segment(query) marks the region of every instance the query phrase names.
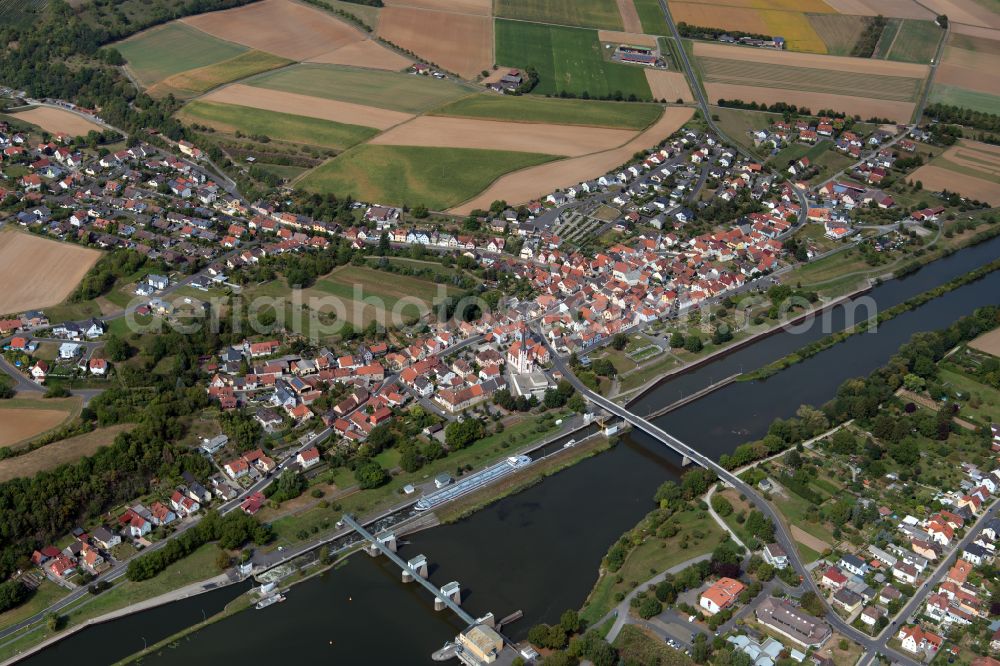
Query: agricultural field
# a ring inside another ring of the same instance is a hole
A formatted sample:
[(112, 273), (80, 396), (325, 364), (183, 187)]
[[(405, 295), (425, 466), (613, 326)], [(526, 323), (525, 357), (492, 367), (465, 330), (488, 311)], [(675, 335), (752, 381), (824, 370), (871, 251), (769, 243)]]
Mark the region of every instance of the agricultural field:
[(248, 135), (265, 135), (274, 140), (343, 150), (366, 140), (377, 134), (375, 129), (314, 118), (242, 106), (196, 101), (184, 107), (179, 116), (185, 122), (205, 125), (220, 131), (229, 132), (239, 131)]
[(930, 101), (966, 107), (985, 112), (995, 113), (1000, 106), (1000, 41), (996, 41), (961, 35), (952, 34), (945, 48), (941, 62), (935, 77)]
[(846, 14), (870, 16), (882, 15), (886, 17), (933, 20), (935, 15), (931, 10), (914, 0), (825, 0), (833, 9), (842, 14)]
[(928, 163), (909, 175), (910, 182), (920, 181), (926, 191), (938, 191), (945, 190), (958, 193), (966, 197), (1000, 205), (1000, 147), (967, 140), (962, 140)]
[(617, 4), (603, 0), (495, 0), (495, 15), (499, 17), (533, 22), (617, 30), (625, 29)]
[(719, 118), (717, 123), (722, 131), (731, 139), (750, 149), (753, 149), (753, 140), (748, 136), (749, 132), (768, 128), (773, 122), (782, 118), (780, 114), (719, 107), (714, 107), (711, 113)]
[(808, 14), (808, 19), (813, 28), (823, 41), (826, 47), (826, 52), (832, 55), (849, 56), (866, 26), (866, 18), (862, 16), (857, 16), (837, 14)]
[(628, 142), (636, 134), (629, 130), (604, 128), (584, 128), (555, 124), (523, 123), (437, 116), (422, 116), (388, 130), (369, 143), (376, 145), (394, 145), (488, 149), (518, 152), (532, 152), (552, 155), (579, 156), (610, 149)]
[(993, 356), (1000, 357), (1000, 327), (979, 336), (970, 342), (968, 346), (976, 350), (989, 354)]
[(360, 105), (410, 113), (420, 113), (467, 95), (478, 89), (451, 81), (433, 79), (399, 73), (375, 71), (326, 64), (302, 64), (261, 75), (243, 82), (249, 86), (285, 92)]
[(63, 109), (39, 106), (28, 110), (10, 114), (16, 119), (33, 124), (50, 133), (57, 133), (62, 132), (74, 136), (85, 136), (91, 131), (103, 131), (102, 127), (96, 123), (76, 113)]
[(141, 84), (148, 88), (161, 81), (179, 73), (224, 62), (247, 52), (247, 48), (238, 44), (221, 40), (183, 23), (172, 22), (142, 32), (115, 45), (127, 62), (127, 67)]
[(249, 107), (286, 114), (302, 116), (346, 124), (385, 129), (406, 121), (413, 117), (411, 114), (352, 103), (314, 97), (306, 95), (254, 87), (242, 84), (233, 84), (212, 92), (200, 98), (197, 102), (208, 102)]
[(398, 46), (418, 54), (423, 58), (439, 67), (468, 79), (475, 78), (481, 71), (488, 70), (493, 64), (493, 38), (492, 19), (488, 16), (422, 9), (410, 7), (390, 7), (381, 10), (378, 31), (378, 36)]
[(903, 20), (900, 27), (891, 44), (886, 56), (887, 60), (925, 64), (929, 64), (936, 52), (939, 42), (944, 37), (944, 31), (933, 22), (916, 20)]
[(565, 159), (508, 174), (498, 179), (473, 198), (448, 211), (458, 215), (466, 215), (474, 209), (487, 209), (494, 200), (501, 199), (514, 203), (527, 202), (555, 189), (569, 186), (603, 173), (629, 160), (635, 152), (646, 149), (672, 134), (690, 120), (693, 115), (693, 109), (686, 107), (668, 107), (658, 121), (621, 147), (580, 157)]
[(0, 295), (0, 313), (18, 313), (28, 309), (39, 309), (58, 304), (67, 298), (87, 272), (102, 255), (99, 251), (56, 241), (10, 229), (0, 230), (0, 283), (6, 287)]
[(602, 48), (596, 31), (588, 29), (547, 25), (496, 19), (496, 60), (498, 64), (515, 67), (535, 67), (539, 76), (539, 82), (533, 92), (540, 94), (570, 93), (579, 96), (585, 93), (592, 98), (608, 97), (620, 92), (626, 98), (633, 95), (640, 100), (648, 100), (652, 97), (645, 75), (644, 68), (606, 61), (602, 58)]
[(658, 0), (632, 0), (634, 6), (641, 22), (642, 32), (653, 35), (663, 35), (669, 32), (667, 25), (660, 6)]
[(352, 196), (361, 200), (413, 205), (422, 204), (433, 210), (444, 210), (480, 193), (502, 175), (553, 160), (555, 156), (490, 150), (400, 146), (378, 146), (365, 144), (349, 150), (312, 171), (298, 181), (298, 186), (307, 191)]
[(433, 110), (432, 114), (437, 115), (532, 123), (557, 123), (565, 125), (575, 125), (642, 130), (658, 119), (662, 113), (662, 108), (656, 105), (585, 100), (557, 99), (526, 96), (517, 97), (480, 94), (466, 97)]
[(181, 72), (168, 77), (151, 86), (147, 92), (156, 97), (165, 96), (170, 93), (181, 99), (206, 92), (221, 85), (267, 71), (289, 65), (292, 61), (262, 51), (247, 51), (233, 58), (217, 63)]
[[(694, 51), (711, 103), (721, 99), (737, 99), (767, 103), (788, 102), (811, 110), (832, 109), (859, 115), (863, 118), (882, 117), (898, 121), (908, 121), (928, 70), (926, 66), (897, 62), (791, 53), (756, 48), (753, 61), (744, 57), (746, 50), (740, 47), (700, 42), (695, 42)], [(844, 95), (845, 89), (853, 94)]]
[(0, 401), (0, 447), (9, 446), (14, 447), (18, 444), (28, 442), (37, 436), (67, 422), (79, 413), (81, 406), (80, 398), (43, 399), (40, 393), (30, 393), (24, 398), (21, 393), (13, 399)]
[(703, 2), (688, 0), (670, 0), (669, 5), (674, 21), (696, 26), (717, 28), (769, 35), (784, 36), (788, 50), (815, 53), (827, 53), (827, 45), (808, 14), (836, 14), (835, 10), (822, 0), (806, 0), (799, 2), (792, 0), (710, 0)]
[(646, 78), (654, 99), (673, 103), (679, 100), (688, 103), (694, 102), (690, 87), (684, 74), (680, 72), (647, 68), (645, 72)]
[[(23, 455), (0, 461), (0, 483), (19, 477), (30, 478), (40, 472), (56, 468), (60, 465), (74, 462), (82, 457), (92, 455), (101, 447), (111, 445), (118, 433), (132, 429), (135, 425), (123, 424), (105, 428), (100, 428), (90, 432), (46, 445)], [(21, 410), (27, 412), (41, 412), (50, 410)], [(64, 420), (67, 414), (56, 411)], [(0, 416), (6, 417), (5, 410), (0, 410)], [(5, 428), (0, 425), (0, 432)], [(0, 433), (0, 440), (4, 438)]]
[(368, 36), (358, 29), (321, 10), (287, 0), (263, 0), (229, 10), (194, 15), (181, 19), (182, 23), (225, 41), (277, 55), (291, 60), (300, 61), (321, 58), (347, 45), (366, 40)]

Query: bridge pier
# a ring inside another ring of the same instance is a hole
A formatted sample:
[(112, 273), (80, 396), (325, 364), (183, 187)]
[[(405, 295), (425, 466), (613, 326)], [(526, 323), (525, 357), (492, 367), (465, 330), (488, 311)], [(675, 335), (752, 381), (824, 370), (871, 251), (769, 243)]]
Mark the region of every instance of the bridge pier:
[[(422, 554), (410, 559), (407, 563), (408, 568), (415, 572), (423, 579), (427, 579), (428, 575), (428, 566), (426, 557)], [(402, 582), (407, 583), (414, 581), (412, 574), (408, 570), (404, 569), (402, 571)]]
[[(457, 605), (461, 606), (461, 591), (459, 582), (453, 581), (440, 588), (441, 595), (450, 599)], [(435, 610), (438, 611), (443, 610), (446, 606), (445, 602), (439, 598), (435, 598), (434, 605)]]
[(488, 612), (486, 615), (476, 620), (476, 625), (485, 625), (491, 628), (496, 628), (496, 621), (494, 616), (492, 612)]
[(375, 557), (379, 555), (381, 551), (379, 545), (383, 546), (394, 553), (397, 552), (397, 544), (395, 535), (391, 532), (384, 532), (376, 537), (377, 541), (377, 544), (373, 543), (366, 547), (366, 551), (371, 557)]
[(693, 462), (687, 455), (683, 455), (682, 457), (681, 466), (685, 467), (693, 463)]

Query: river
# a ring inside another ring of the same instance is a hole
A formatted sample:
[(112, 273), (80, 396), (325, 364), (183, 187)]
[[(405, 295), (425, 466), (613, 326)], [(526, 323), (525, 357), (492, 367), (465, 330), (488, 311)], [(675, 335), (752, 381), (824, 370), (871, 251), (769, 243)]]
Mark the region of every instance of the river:
[[(643, 434), (632, 432), (610, 451), (586, 460), (518, 494), (502, 500), (460, 522), (411, 535), (399, 549), (404, 559), (424, 553), (432, 564), (431, 581), (439, 585), (458, 579), (464, 587), (463, 603), (474, 616), (491, 610), (498, 618), (521, 608), (524, 618), (504, 631), (518, 639), (536, 622), (557, 620), (563, 610), (580, 606), (595, 581), (601, 559), (613, 541), (652, 508), (651, 496), (661, 482), (678, 477), (677, 457)], [(327, 663), (430, 663), (429, 653), (454, 636), (459, 627), (449, 612), (434, 613), (429, 595), (414, 584), (402, 585), (396, 568), (384, 558), (372, 559), (359, 554), (341, 568), (294, 587), (282, 605), (238, 614), (189, 636), (143, 663), (211, 664), (227, 658), (258, 664), (294, 655), (295, 660), (322, 659)], [(657, 419), (657, 424), (699, 450), (718, 457), (743, 442), (763, 436), (773, 418), (791, 416), (802, 403), (819, 404), (831, 398), (844, 378), (866, 374), (880, 365), (916, 331), (937, 329), (984, 304), (1000, 302), (1000, 271), (882, 324), (876, 334), (857, 335), (761, 382), (736, 382)], [(142, 647), (140, 631), (151, 644), (177, 630), (174, 621), (158, 626), (157, 617), (188, 618), (201, 615), (202, 600), (195, 598), (83, 631), (26, 661), (33, 665), (63, 664), (74, 655), (102, 654), (101, 662), (116, 660)], [(638, 413), (646, 413), (736, 371), (755, 369), (823, 335), (821, 330), (794, 335), (781, 332), (661, 385), (636, 402)], [(929, 265), (913, 275), (878, 286), (868, 294), (884, 309), (1000, 257), (1000, 237)], [(833, 329), (842, 324), (843, 312), (833, 311)]]

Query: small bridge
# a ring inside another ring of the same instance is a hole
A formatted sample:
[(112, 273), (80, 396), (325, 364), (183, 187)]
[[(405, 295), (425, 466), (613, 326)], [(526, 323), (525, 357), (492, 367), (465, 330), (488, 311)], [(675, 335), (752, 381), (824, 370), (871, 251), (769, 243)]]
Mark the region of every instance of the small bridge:
[(476, 619), (459, 606), (461, 599), (461, 590), (458, 581), (452, 581), (439, 589), (427, 580), (428, 571), (426, 556), (420, 555), (404, 562), (396, 553), (396, 539), (392, 533), (384, 533), (377, 536), (372, 534), (361, 525), (349, 514), (344, 514), (341, 520), (369, 542), (365, 549), (370, 555), (384, 554), (401, 569), (403, 582), (417, 581), (434, 596), (436, 610), (447, 608), (453, 612), (469, 626), (482, 623), (492, 624), (492, 616), (488, 614), (486, 619)]

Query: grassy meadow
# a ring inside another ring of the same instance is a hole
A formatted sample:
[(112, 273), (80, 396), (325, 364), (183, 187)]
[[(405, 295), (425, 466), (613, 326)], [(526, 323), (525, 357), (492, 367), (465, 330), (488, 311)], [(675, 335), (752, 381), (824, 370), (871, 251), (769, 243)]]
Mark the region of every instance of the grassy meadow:
[(662, 108), (657, 105), (532, 97), (528, 96), (515, 97), (481, 94), (468, 96), (433, 111), (432, 115), (437, 115), (476, 118), (504, 121), (548, 123), (566, 125), (578, 125), (630, 129), (638, 130), (646, 128), (658, 119), (662, 113)]

